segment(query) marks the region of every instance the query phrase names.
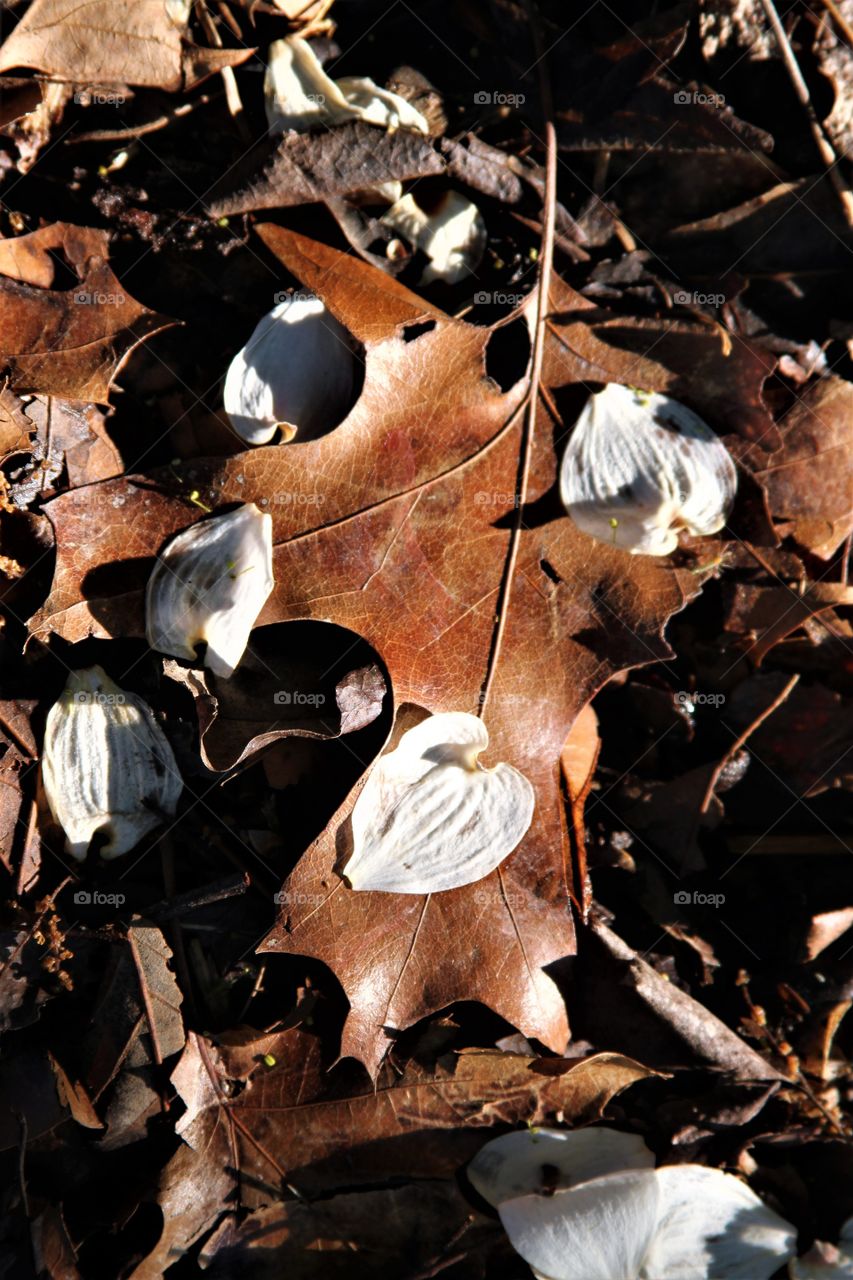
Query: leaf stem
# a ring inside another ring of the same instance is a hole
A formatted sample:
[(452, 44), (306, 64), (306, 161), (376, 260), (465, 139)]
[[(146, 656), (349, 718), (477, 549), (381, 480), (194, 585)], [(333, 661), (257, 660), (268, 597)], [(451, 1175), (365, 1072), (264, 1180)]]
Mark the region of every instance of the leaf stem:
[(539, 257), (539, 274), (536, 292), (536, 313), (529, 385), (521, 439), (513, 526), (511, 532), (505, 569), (496, 614), (496, 628), (486, 676), (481, 691), (478, 713), (482, 718), (486, 708), (500, 657), (510, 605), (517, 564), (531, 460), (547, 322), (554, 245), (557, 151), (550, 88), (541, 49), (541, 35), (534, 14), (531, 23), (540, 73), (540, 89), (545, 122), (546, 162), (541, 247)]

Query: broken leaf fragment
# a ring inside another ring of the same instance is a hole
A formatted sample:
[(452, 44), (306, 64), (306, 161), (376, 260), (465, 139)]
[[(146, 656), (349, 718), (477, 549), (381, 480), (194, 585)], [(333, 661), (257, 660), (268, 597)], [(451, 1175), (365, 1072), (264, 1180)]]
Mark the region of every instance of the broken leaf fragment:
[(149, 646), (161, 652), (196, 662), (198, 645), (207, 644), (204, 664), (216, 675), (227, 679), (236, 668), (246, 648), (250, 632), (274, 585), (272, 562), (272, 519), (251, 502), (230, 512), (200, 522), (176, 535), (161, 553), (149, 579), (146, 594), (146, 630)]
[(302, 439), (318, 435), (338, 425), (349, 411), (355, 398), (357, 363), (350, 335), (317, 297), (304, 295), (281, 301), (258, 324), (245, 346), (235, 355), (229, 367), (223, 391), (223, 403), (233, 429), (249, 445), (268, 444), (280, 427), (286, 441), (298, 433)]
[(636, 553), (665, 556), (675, 549), (681, 529), (698, 536), (720, 531), (730, 514), (738, 482), (734, 462), (722, 442), (697, 414), (671, 397), (613, 383), (590, 398), (577, 422), (561, 465), (560, 484), (562, 501), (571, 519), (585, 534)]
[(301, 133), (315, 125), (328, 126), (356, 119), (391, 130), (404, 128), (428, 134), (429, 126), (422, 114), (402, 97), (377, 85), (369, 77), (346, 77), (336, 82), (326, 74), (310, 45), (304, 39), (294, 36), (271, 43), (264, 88), (269, 131), (273, 134), (294, 130)]
[(383, 216), (380, 221), (403, 237), (415, 250), (419, 250), (429, 259), (419, 281), (425, 285), (437, 280), (453, 284), (473, 273), (481, 261), (486, 244), (487, 234), (485, 223), (476, 205), (458, 193), (450, 191), (444, 194), (438, 204), (429, 211), (422, 208), (411, 193), (403, 196)]
[(52, 814), (66, 834), (66, 849), (76, 859), (84, 862), (93, 836), (100, 832), (110, 837), (100, 851), (105, 860), (117, 857), (133, 849), (141, 838), (175, 813), (183, 785), (171, 747), (146, 701), (116, 685), (98, 665), (70, 674), (65, 689), (47, 716), (42, 768), (45, 791)]
[(718, 1280), (767, 1280), (792, 1257), (796, 1240), (794, 1228), (766, 1206), (740, 1179), (719, 1170), (691, 1164), (653, 1168), (653, 1157), (637, 1135), (593, 1128), (575, 1131), (537, 1130), (510, 1133), (487, 1143), (467, 1169), (471, 1184), (496, 1207), (513, 1248), (526, 1260), (540, 1280)]
[(531, 824), (534, 808), (534, 789), (525, 776), (505, 762), (487, 770), (477, 758), (488, 745), (488, 733), (482, 720), (468, 713), (450, 712), (433, 715), (403, 734), (396, 749), (379, 759), (357, 800), (352, 813), (353, 852), (343, 872), (353, 889), (412, 894), (439, 892), (474, 883), (493, 871), (516, 847)]

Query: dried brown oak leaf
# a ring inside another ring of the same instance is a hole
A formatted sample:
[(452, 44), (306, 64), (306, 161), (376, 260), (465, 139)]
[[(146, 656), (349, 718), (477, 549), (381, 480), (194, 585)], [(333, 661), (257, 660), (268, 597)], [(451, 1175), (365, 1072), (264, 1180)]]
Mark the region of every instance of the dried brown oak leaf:
[[(143, 634), (143, 589), (157, 551), (169, 536), (202, 514), (186, 497), (194, 489), (207, 507), (252, 500), (273, 515), (275, 587), (258, 624), (301, 619), (336, 622), (363, 637), (384, 660), (397, 706), (483, 713), (492, 742), (485, 763), (508, 761), (524, 773), (536, 790), (536, 812), (528, 835), (498, 870), (478, 884), (425, 898), (350, 891), (333, 871), (358, 786), (290, 878), (288, 914), (265, 940), (264, 949), (315, 955), (334, 969), (352, 1005), (342, 1049), (375, 1069), (390, 1044), (385, 1029), (399, 1029), (458, 1000), (481, 1000), (529, 1036), (561, 1052), (568, 1032), (563, 1000), (544, 968), (573, 952), (573, 932), (566, 880), (567, 833), (560, 779), (560, 752), (576, 715), (614, 672), (661, 658), (669, 652), (661, 634), (664, 623), (700, 587), (697, 575), (587, 539), (553, 503), (553, 514), (521, 524), (508, 610), (504, 589), (511, 556), (516, 487), (528, 389), (525, 376), (504, 394), (485, 373), (484, 358), (496, 332), (450, 319), (368, 265), (278, 227), (262, 226), (261, 239), (366, 348), (364, 392), (343, 425), (322, 439), (187, 465), (183, 487), (172, 470), (144, 478), (122, 478), (63, 495), (46, 506), (57, 531), (58, 555), (53, 590), (33, 624), (41, 634), (56, 630), (66, 638)], [(554, 485), (555, 447), (552, 430), (535, 432), (526, 513)], [(614, 348), (611, 367), (634, 367)]]
[[(108, 264), (108, 234), (100, 230), (56, 223), (15, 239), (0, 240), (0, 368), (16, 392), (33, 392), (105, 404), (112, 382), (128, 355), (141, 341), (175, 322), (142, 306), (129, 295)], [(56, 266), (50, 254), (60, 255), (77, 271), (79, 285), (67, 291), (52, 290)]]
[(186, 42), (187, 18), (170, 16), (170, 9), (177, 14), (180, 7), (158, 0), (68, 0), (35, 0), (0, 48), (0, 71), (27, 66), (57, 79), (81, 83), (136, 85), (173, 91), (188, 87), (225, 66), (240, 64), (252, 55), (254, 49), (226, 50), (199, 49)]
[(171, 1079), (187, 1110), (176, 1127), (187, 1145), (179, 1150), (162, 1173), (158, 1198), (164, 1220), (163, 1235), (154, 1250), (133, 1274), (133, 1280), (155, 1280), (173, 1259), (215, 1224), (227, 1207), (254, 1208), (280, 1200), (287, 1185), (314, 1199), (344, 1187), (351, 1190), (394, 1182), (422, 1186), (451, 1180), (483, 1144), (485, 1132), (495, 1125), (538, 1124), (558, 1114), (579, 1125), (598, 1119), (611, 1099), (632, 1084), (655, 1074), (636, 1061), (618, 1054), (602, 1053), (577, 1061), (541, 1059), (489, 1050), (444, 1054), (430, 1070), (411, 1062), (401, 1076), (388, 1064), (375, 1085), (351, 1063), (328, 1070), (319, 1038), (295, 1027), (262, 1036), (234, 1033), (218, 1045), (192, 1032)]
[(756, 475), (765, 486), (771, 510), (778, 522), (793, 521), (792, 534), (797, 542), (822, 559), (829, 560), (853, 528), (853, 384), (839, 377), (833, 376), (814, 382), (796, 402), (780, 424), (782, 447), (763, 463), (766, 469)]

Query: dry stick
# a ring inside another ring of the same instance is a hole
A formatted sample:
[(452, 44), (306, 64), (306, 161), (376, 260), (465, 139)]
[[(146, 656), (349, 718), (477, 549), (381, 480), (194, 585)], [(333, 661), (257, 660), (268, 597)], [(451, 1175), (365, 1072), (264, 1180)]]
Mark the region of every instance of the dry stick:
[(853, 46), (853, 28), (832, 0), (819, 0), (830, 14), (852, 48)]
[(141, 124), (118, 129), (97, 130), (73, 135), (66, 141), (66, 145), (76, 145), (81, 143), (114, 141), (119, 142), (131, 142), (137, 138), (156, 132), (168, 126), (174, 121), (192, 113), (200, 107), (218, 99), (220, 95), (216, 94), (203, 94), (191, 103), (184, 103), (172, 110)]
[[(244, 115), (244, 110), (233, 67), (222, 67), (219, 73), (223, 82), (227, 104), (242, 140), (247, 143), (251, 139)], [(223, 48), (222, 40), (210, 14), (204, 0), (196, 0), (196, 13), (206, 36), (216, 48)]]
[(806, 112), (813, 137), (823, 162), (827, 167), (827, 174), (839, 198), (848, 226), (853, 227), (853, 194), (838, 170), (838, 157), (825, 135), (812, 105), (808, 89), (787, 36), (781, 22), (773, 0), (759, 0), (772, 28), (795, 92)]

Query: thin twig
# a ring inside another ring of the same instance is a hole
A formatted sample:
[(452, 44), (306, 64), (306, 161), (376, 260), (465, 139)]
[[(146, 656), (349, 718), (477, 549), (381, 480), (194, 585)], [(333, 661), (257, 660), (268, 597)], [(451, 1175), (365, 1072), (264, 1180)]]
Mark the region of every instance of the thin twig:
[(839, 198), (848, 226), (853, 227), (853, 194), (838, 169), (838, 158), (823, 130), (813, 107), (808, 88), (780, 19), (773, 0), (759, 0), (772, 28), (795, 92), (806, 112), (813, 137), (823, 162), (827, 167), (827, 174)]
[[(226, 65), (218, 70), (223, 82), (228, 109), (234, 120), (242, 140), (247, 142), (251, 139), (245, 118), (243, 105), (233, 68)], [(196, 0), (196, 13), (205, 35), (217, 49), (224, 45), (204, 0)]]
[(853, 48), (853, 28), (832, 0), (819, 0), (830, 14), (847, 41), (849, 45)]
[(777, 696), (746, 728), (734, 742), (719, 762), (710, 777), (700, 809), (700, 814), (707, 813), (721, 775), (726, 767), (737, 755), (751, 736), (787, 699), (800, 680), (800, 674), (794, 674)]

